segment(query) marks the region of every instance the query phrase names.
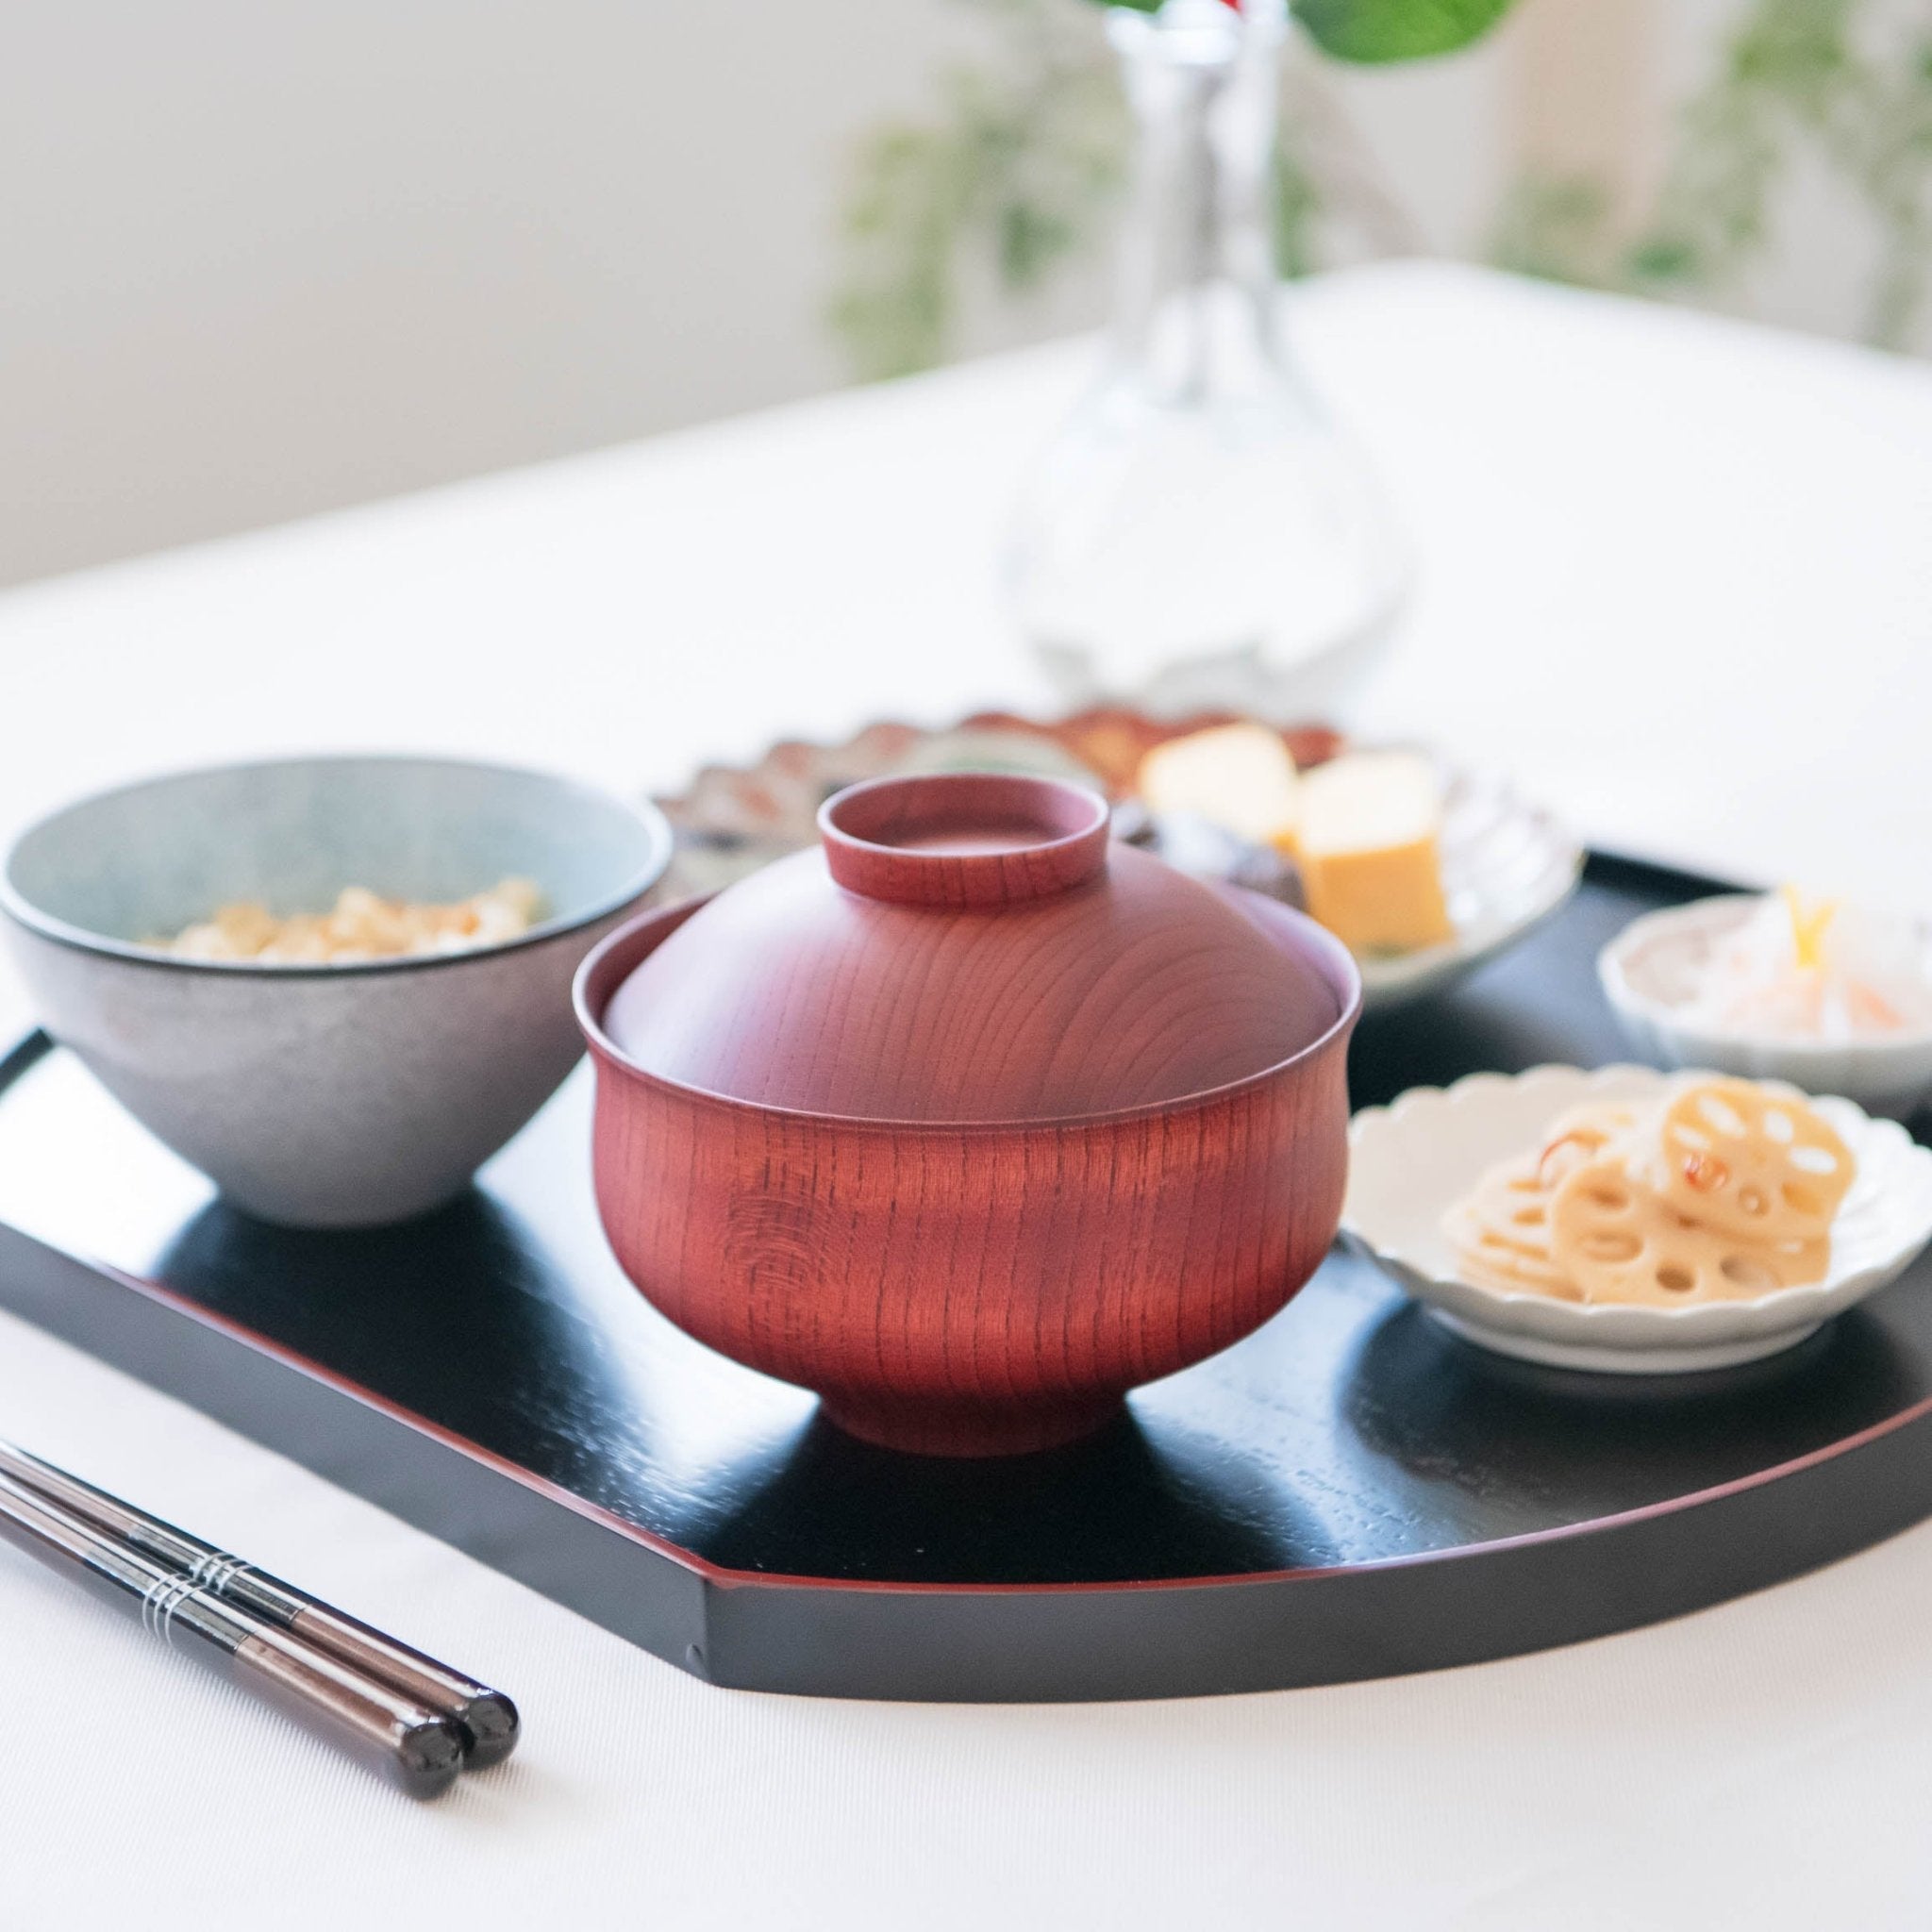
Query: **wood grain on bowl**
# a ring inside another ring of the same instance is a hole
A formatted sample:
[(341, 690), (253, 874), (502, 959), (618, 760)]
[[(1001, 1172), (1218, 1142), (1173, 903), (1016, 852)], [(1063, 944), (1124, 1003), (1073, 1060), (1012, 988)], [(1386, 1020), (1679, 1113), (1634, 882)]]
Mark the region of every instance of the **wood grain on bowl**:
[[(669, 1318), (729, 1357), (821, 1392), (832, 1418), (866, 1440), (927, 1453), (986, 1455), (1045, 1447), (1100, 1426), (1130, 1389), (1217, 1352), (1276, 1313), (1319, 1264), (1339, 1222), (1345, 1168), (1345, 1057), (1359, 985), (1340, 944), (1274, 903), (1199, 885), (1137, 852), (1088, 852), (1083, 874), (1064, 854), (1082, 841), (1082, 793), (1048, 781), (978, 775), (889, 781), (828, 805), (827, 848), (896, 837), (886, 901), (837, 883), (824, 858), (801, 855), (719, 896), (636, 921), (593, 956), (579, 981), (579, 1009), (599, 1064), (595, 1181), (605, 1226), (625, 1271)], [(1017, 869), (1014, 842), (1028, 827), (1062, 858)], [(918, 867), (930, 866), (936, 904), (909, 898)]]

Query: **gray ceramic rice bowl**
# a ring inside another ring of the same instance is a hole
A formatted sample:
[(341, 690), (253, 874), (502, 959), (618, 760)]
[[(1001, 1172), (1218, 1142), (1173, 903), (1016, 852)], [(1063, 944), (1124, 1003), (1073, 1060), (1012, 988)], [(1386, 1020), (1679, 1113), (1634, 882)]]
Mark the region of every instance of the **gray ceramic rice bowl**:
[[(310, 758), (211, 769), (149, 780), (68, 805), (23, 832), (0, 867), (0, 897), (15, 958), (42, 1021), (157, 1137), (210, 1177), (236, 1206), (270, 1221), (308, 1227), (363, 1227), (408, 1218), (450, 1200), (557, 1089), (583, 1050), (569, 997), (575, 969), (593, 945), (636, 909), (665, 872), (672, 842), (662, 816), (567, 779), (502, 767), (415, 757)], [(407, 901), (452, 902), (511, 876), (531, 877), (544, 893), (544, 917), (526, 935), (472, 952), (325, 965), (192, 961), (142, 945), (143, 937), (177, 932), (232, 900), (260, 899), (277, 913), (324, 910), (352, 883)]]

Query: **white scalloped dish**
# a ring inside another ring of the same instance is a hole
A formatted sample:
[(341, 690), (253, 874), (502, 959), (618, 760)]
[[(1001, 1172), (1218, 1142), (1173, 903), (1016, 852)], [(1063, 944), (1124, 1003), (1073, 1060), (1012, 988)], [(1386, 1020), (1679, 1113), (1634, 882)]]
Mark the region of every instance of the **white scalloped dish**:
[(1461, 1280), (1441, 1218), (1492, 1163), (1532, 1143), (1555, 1116), (1588, 1101), (1642, 1100), (1659, 1093), (1671, 1078), (1646, 1067), (1614, 1066), (1595, 1071), (1546, 1065), (1515, 1076), (1479, 1073), (1444, 1089), (1413, 1089), (1388, 1107), (1362, 1109), (1351, 1125), (1351, 1171), (1341, 1233), (1457, 1335), (1502, 1354), (1556, 1366), (1618, 1374), (1669, 1374), (1726, 1367), (1775, 1354), (1803, 1341), (1827, 1320), (1894, 1281), (1932, 1239), (1932, 1151), (1918, 1146), (1896, 1122), (1874, 1119), (1849, 1101), (1833, 1097), (1811, 1101), (1849, 1145), (1857, 1162), (1857, 1176), (1833, 1224), (1830, 1266), (1824, 1281), (1750, 1299), (1666, 1308), (1563, 1301), (1533, 1292), (1503, 1292)]

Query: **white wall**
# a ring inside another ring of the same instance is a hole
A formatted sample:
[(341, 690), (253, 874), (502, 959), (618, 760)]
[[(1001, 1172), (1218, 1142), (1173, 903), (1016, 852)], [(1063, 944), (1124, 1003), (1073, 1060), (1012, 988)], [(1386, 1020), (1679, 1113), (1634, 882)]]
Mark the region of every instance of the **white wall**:
[[(0, 8), (0, 583), (730, 413), (834, 385), (844, 371), (823, 323), (842, 174), (858, 134), (893, 111), (928, 109), (939, 67), (971, 38), (975, 10), (945, 0), (20, 0)], [(1671, 105), (1707, 67), (1714, 41), (1745, 0), (1527, 0), (1502, 37), (1472, 56), (1408, 70), (1329, 75), (1369, 164), (1408, 211), (1417, 246), (1463, 253), (1486, 244), (1499, 191), (1536, 116), (1524, 98), (1540, 59), (1565, 58), (1562, 16), (1641, 39), (1657, 80), (1624, 108), (1635, 176), (1655, 175)], [(1850, 330), (1870, 233), (1839, 196), (1804, 182), (1781, 220), (1781, 245), (1735, 305), (1804, 325)], [(1105, 251), (1074, 267), (1044, 301), (1006, 308), (976, 303), (959, 345), (968, 352), (1086, 325), (1103, 311)], [(1573, 50), (1567, 85), (1591, 88), (1597, 55)]]
[[(858, 133), (892, 112), (929, 107), (936, 73), (976, 29), (974, 10), (945, 0), (22, 0), (0, 11), (0, 583), (739, 411), (837, 384), (845, 371), (823, 323), (842, 173)], [(1476, 226), (1499, 169), (1497, 64), (1490, 58), (1349, 80), (1346, 96), (1432, 246), (1457, 247)], [(1104, 309), (1108, 267), (1100, 250), (1033, 304), (973, 307), (960, 344), (971, 352), (1088, 325)]]
[(0, 11), (0, 581), (754, 407), (828, 385), (841, 373), (818, 324), (840, 163), (853, 130), (919, 95), (953, 25), (941, 0), (743, 0), (735, 6), (658, 0), (20, 0)]

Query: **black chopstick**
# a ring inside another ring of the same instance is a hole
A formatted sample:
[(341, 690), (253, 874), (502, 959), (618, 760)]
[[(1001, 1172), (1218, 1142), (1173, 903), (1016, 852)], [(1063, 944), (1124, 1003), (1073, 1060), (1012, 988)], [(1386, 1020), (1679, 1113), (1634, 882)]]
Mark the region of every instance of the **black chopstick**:
[(285, 1633), (449, 1721), (458, 1736), (466, 1767), (482, 1768), (504, 1759), (520, 1738), (520, 1717), (510, 1698), (449, 1668), (297, 1589), (9, 1443), (0, 1441), (0, 1476), (42, 1497), (138, 1555), (183, 1576), (202, 1593), (275, 1631)]
[(145, 1627), (175, 1649), (181, 1638), (192, 1652), (384, 1774), (414, 1798), (435, 1797), (453, 1783), (463, 1762), (461, 1739), (452, 1722), (300, 1641), (209, 1596), (181, 1574), (126, 1546), (61, 1507), (0, 1474), (0, 1535), (58, 1571), (75, 1576), (107, 1599), (141, 1616)]

